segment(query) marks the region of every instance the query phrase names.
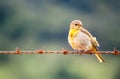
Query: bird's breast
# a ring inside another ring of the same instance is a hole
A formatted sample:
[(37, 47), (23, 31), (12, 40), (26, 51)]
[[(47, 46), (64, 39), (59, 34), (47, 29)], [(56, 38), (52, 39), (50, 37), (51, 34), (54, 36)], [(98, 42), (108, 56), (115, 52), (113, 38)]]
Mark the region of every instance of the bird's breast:
[(86, 34), (80, 31), (78, 32), (77, 33), (72, 39), (71, 42), (73, 46), (73, 49), (79, 50), (83, 50), (87, 51), (91, 49), (92, 47), (92, 45), (90, 37)]

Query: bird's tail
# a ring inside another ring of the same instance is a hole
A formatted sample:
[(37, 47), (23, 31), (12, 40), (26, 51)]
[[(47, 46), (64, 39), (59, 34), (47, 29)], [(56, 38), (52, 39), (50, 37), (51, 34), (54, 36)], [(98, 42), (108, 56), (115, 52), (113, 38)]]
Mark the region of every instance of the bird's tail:
[(102, 56), (98, 51), (98, 48), (97, 47), (93, 45), (93, 49), (96, 57), (98, 59), (100, 63), (105, 62), (104, 58)]
[(100, 62), (100, 63), (105, 62), (105, 61), (101, 54), (97, 53), (97, 51), (95, 51), (95, 55)]

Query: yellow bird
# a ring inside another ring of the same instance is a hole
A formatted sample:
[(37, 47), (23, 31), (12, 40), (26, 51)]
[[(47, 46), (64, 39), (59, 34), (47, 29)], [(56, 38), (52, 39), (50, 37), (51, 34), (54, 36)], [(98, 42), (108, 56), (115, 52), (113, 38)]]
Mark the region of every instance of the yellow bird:
[(99, 54), (97, 53), (98, 49), (97, 47), (99, 47), (99, 44), (97, 40), (96, 41), (96, 37), (93, 37), (90, 32), (88, 32), (84, 27), (83, 29), (83, 25), (81, 21), (79, 20), (73, 20), (70, 25), (70, 28), (68, 36), (68, 41), (71, 46), (74, 50), (83, 51), (91, 51), (95, 52), (95, 55), (100, 62), (105, 62), (105, 61), (101, 55), (102, 54)]

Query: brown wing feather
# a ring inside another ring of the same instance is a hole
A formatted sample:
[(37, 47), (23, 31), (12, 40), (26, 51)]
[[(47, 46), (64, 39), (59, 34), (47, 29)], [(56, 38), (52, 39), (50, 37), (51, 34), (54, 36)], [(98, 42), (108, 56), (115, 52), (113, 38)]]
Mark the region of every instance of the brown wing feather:
[(96, 41), (96, 37), (93, 37), (92, 34), (82, 27), (81, 26), (81, 31), (88, 35), (91, 39), (91, 43), (92, 42), (94, 47), (97, 49), (97, 45), (99, 48), (99, 44), (97, 40)]

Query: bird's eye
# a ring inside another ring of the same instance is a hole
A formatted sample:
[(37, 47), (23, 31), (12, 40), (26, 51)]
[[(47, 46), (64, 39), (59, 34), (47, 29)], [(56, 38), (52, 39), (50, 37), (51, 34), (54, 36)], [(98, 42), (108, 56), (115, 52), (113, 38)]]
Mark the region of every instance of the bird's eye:
[(75, 24), (76, 27), (78, 24)]

